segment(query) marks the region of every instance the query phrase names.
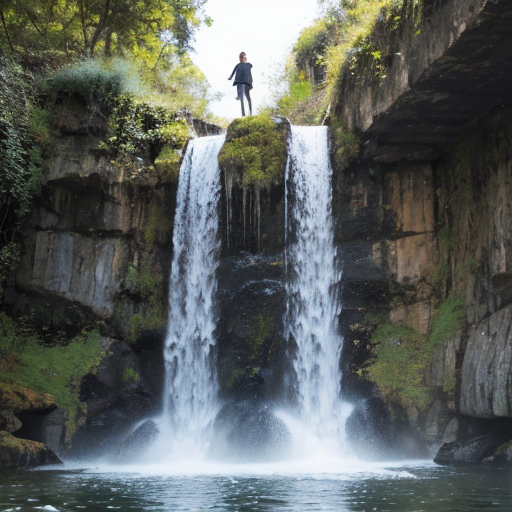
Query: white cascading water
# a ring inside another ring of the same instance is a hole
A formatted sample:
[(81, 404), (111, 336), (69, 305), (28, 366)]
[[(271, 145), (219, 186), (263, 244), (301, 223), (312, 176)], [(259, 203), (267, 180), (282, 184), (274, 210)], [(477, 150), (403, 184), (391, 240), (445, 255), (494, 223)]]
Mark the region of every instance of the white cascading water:
[(298, 403), (301, 422), (316, 437), (338, 447), (343, 443), (345, 420), (350, 411), (350, 406), (342, 403), (340, 385), (341, 375), (339, 364), (342, 346), (342, 339), (338, 332), (337, 323), (341, 308), (336, 291), (341, 276), (336, 265), (336, 252), (333, 241), (331, 168), (329, 159), (327, 127), (293, 127), (291, 134), (290, 157), (287, 179), (286, 260), (288, 277), (287, 290), (288, 299), (286, 321), (289, 339), (297, 344), (294, 359)]
[(163, 436), (172, 441), (172, 445), (168, 448), (172, 453), (188, 457), (200, 456), (205, 451), (208, 440), (208, 430), (217, 412), (218, 385), (214, 357), (215, 337), (214, 299), (217, 285), (216, 272), (219, 261), (220, 244), (218, 206), (220, 191), (220, 182), (217, 156), (224, 142), (225, 135), (196, 138), (190, 141), (180, 171), (173, 239), (174, 252), (171, 270), (169, 298), (170, 312), (165, 351), (166, 379), (164, 393), (164, 415)]

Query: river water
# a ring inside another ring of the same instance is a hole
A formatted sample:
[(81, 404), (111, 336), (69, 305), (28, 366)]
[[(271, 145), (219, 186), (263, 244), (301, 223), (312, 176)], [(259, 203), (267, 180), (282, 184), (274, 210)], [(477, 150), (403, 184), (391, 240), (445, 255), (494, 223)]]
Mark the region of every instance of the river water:
[(425, 461), (409, 461), (398, 463), (381, 463), (363, 464), (348, 471), (325, 473), (312, 473), (297, 471), (277, 465), (226, 466), (218, 465), (204, 465), (202, 469), (183, 466), (159, 467), (115, 467), (91, 465), (87, 467), (69, 464), (53, 468), (19, 472), (9, 475), (0, 474), (0, 512), (37, 510), (82, 511), (145, 511), (282, 512), (308, 512), (325, 511), (348, 512), (464, 512), (484, 511), (510, 512), (512, 508), (512, 471), (481, 467), (447, 468)]

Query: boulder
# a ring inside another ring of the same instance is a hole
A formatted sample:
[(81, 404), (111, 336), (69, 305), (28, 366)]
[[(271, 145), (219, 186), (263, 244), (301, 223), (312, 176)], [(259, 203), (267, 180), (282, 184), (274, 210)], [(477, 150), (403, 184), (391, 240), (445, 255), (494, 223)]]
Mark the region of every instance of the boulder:
[(0, 467), (7, 468), (29, 467), (52, 464), (62, 464), (61, 460), (48, 448), (44, 444), (34, 441), (19, 439), (6, 432), (0, 431)]
[(51, 411), (57, 407), (54, 399), (51, 395), (44, 393), (39, 393), (22, 386), (0, 383), (0, 411), (5, 410), (10, 410), (16, 413), (34, 411)]
[(9, 433), (13, 433), (20, 429), (22, 425), (21, 421), (17, 418), (12, 410), (2, 410), (0, 413), (0, 430), (3, 430)]
[(488, 434), (461, 441), (449, 442), (443, 444), (434, 459), (437, 464), (446, 465), (479, 464), (489, 457), (493, 456), (504, 441), (503, 436), (492, 434)]
[(512, 466), (512, 439), (505, 443), (499, 447), (492, 459), (493, 464)]
[(73, 456), (84, 456), (91, 453), (103, 454), (106, 450), (110, 452), (113, 444), (124, 435), (127, 427), (143, 420), (156, 410), (156, 401), (155, 397), (147, 385), (141, 371), (140, 360), (126, 342), (106, 337), (103, 341), (103, 348), (106, 355), (100, 363), (95, 373), (88, 374), (82, 380), (80, 390), (80, 401), (87, 403), (87, 419), (85, 425), (80, 427), (74, 437), (71, 452)]
[(152, 420), (146, 420), (139, 426), (127, 437), (123, 441), (113, 458), (115, 462), (129, 462), (137, 460), (146, 453), (149, 447), (156, 439), (160, 433), (157, 424)]
[(286, 457), (292, 445), (291, 435), (282, 420), (276, 417), (270, 408), (266, 405), (249, 401), (226, 404), (218, 414), (214, 424), (214, 433), (210, 448), (210, 454), (213, 458), (238, 462), (266, 462), (280, 460)]

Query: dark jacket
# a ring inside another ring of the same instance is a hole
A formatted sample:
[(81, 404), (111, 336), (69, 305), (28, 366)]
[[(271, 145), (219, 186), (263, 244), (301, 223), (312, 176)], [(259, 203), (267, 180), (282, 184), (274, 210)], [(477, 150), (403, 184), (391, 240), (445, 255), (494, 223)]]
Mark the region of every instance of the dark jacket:
[(235, 80), (233, 85), (243, 84), (247, 84), (252, 89), (252, 76), (251, 72), (252, 64), (248, 63), (238, 63), (235, 67), (229, 79), (231, 79), (235, 74)]

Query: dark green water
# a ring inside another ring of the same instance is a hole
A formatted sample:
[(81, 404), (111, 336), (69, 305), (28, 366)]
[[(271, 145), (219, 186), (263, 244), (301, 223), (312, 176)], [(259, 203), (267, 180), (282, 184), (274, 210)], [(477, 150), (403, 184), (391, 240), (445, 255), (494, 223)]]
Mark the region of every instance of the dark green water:
[(235, 466), (220, 468), (216, 475), (215, 468), (208, 468), (209, 474), (179, 474), (179, 467), (159, 472), (158, 468), (101, 468), (77, 469), (67, 465), (58, 469), (43, 469), (0, 476), (0, 512), (46, 510), (73, 511), (172, 511), (307, 512), (326, 511), (349, 512), (434, 512), (512, 511), (512, 471), (487, 468), (447, 468), (419, 462), (406, 465), (395, 464), (375, 466), (336, 474), (281, 474), (272, 466), (255, 467), (255, 474), (246, 466)]

